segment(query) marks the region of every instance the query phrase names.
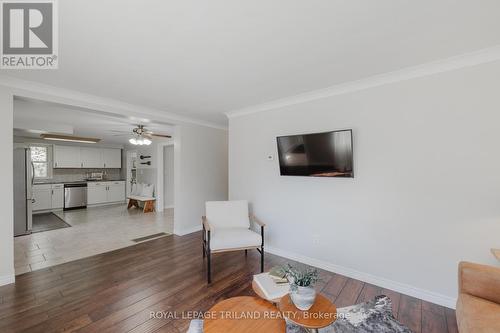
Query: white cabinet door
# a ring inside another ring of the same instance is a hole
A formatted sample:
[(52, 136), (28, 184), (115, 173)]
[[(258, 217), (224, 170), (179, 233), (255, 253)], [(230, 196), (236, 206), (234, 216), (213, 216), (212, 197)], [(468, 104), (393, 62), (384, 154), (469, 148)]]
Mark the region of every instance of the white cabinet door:
[(121, 164), (122, 160), (121, 155), (121, 149), (109, 148), (103, 148), (102, 151), (103, 162), (103, 166), (101, 167), (108, 168), (121, 168)]
[(54, 168), (81, 168), (80, 153), (80, 148), (73, 146), (61, 146), (55, 145), (53, 153), (54, 153)]
[(33, 211), (44, 210), (52, 209), (51, 208), (52, 204), (52, 200), (51, 189), (50, 185), (43, 185), (39, 186), (34, 186), (33, 189), (33, 198), (34, 200), (32, 208)]
[(64, 207), (64, 185), (62, 184), (54, 184), (53, 186), (52, 184), (52, 189), (51, 208), (54, 209), (60, 209)]
[(87, 198), (87, 202), (89, 205), (94, 204), (104, 203), (107, 202), (107, 185), (104, 183), (89, 183), (88, 186)]
[(125, 201), (125, 182), (121, 181), (122, 182), (109, 182), (107, 188), (107, 201), (110, 202), (121, 202)]
[(103, 166), (102, 153), (102, 149), (97, 148), (93, 148), (81, 147), (80, 149), (80, 153), (81, 167), (84, 168), (102, 168)]

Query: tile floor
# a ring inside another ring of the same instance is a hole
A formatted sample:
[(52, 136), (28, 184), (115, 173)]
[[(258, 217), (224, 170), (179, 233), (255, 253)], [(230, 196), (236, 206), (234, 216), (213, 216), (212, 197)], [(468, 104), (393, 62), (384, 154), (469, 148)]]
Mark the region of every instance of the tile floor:
[(14, 242), (15, 266), (16, 275), (55, 265), (137, 244), (132, 239), (138, 238), (162, 232), (173, 233), (173, 208), (160, 212), (143, 214), (141, 210), (133, 209), (128, 210), (125, 204), (116, 205), (104, 206), (64, 212), (60, 211), (55, 213), (73, 227), (35, 233), (30, 235), (15, 237)]

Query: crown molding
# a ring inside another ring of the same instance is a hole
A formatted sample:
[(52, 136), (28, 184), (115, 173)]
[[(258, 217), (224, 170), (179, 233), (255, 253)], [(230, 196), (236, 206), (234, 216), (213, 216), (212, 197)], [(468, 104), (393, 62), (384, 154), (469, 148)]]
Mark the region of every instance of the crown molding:
[(114, 99), (102, 97), (73, 90), (67, 89), (32, 81), (24, 80), (0, 74), (0, 85), (10, 88), (14, 96), (23, 98), (34, 99), (50, 102), (71, 105), (77, 107), (100, 111), (109, 115), (133, 117), (139, 119), (151, 116), (152, 120), (163, 121), (172, 124), (190, 124), (214, 128), (218, 129), (227, 130), (227, 126), (180, 115), (175, 113), (124, 102)]
[(232, 118), (262, 112), (293, 105), (334, 96), (346, 94), (367, 89), (384, 85), (445, 72), (496, 61), (500, 59), (500, 45), (444, 59), (381, 74), (350, 82), (343, 83), (326, 88), (312, 91), (244, 108), (226, 112), (225, 113), (228, 118)]

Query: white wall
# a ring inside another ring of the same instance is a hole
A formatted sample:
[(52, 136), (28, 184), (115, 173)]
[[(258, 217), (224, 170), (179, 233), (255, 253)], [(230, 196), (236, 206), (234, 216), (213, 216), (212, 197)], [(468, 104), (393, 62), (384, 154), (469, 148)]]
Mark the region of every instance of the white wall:
[[(457, 265), (460, 259), (498, 265), (490, 253), (490, 247), (500, 247), (500, 100), (498, 90), (500, 83), (500, 62), (486, 64), (281, 108), (268, 112), (256, 113), (230, 119), (229, 150), (230, 199), (249, 199), (257, 216), (268, 223), (267, 240), (268, 250), (448, 306), (453, 306), (457, 288)], [(277, 158), (270, 162), (265, 158), (269, 154), (277, 155), (276, 136), (299, 133), (324, 131), (353, 128), (355, 179), (329, 178), (280, 177)]]
[(170, 208), (174, 207), (174, 145), (164, 146), (163, 160), (164, 158), (163, 167), (164, 193), (164, 200), (163, 202), (164, 208)]
[(0, 285), (14, 282), (14, 266), (13, 243), (13, 97), (9, 90), (5, 89), (0, 86), (0, 109), (2, 116), (2, 120), (0, 123), (0, 150), (3, 154), (2, 161), (0, 165), (0, 182), (2, 185), (0, 188), (0, 202), (2, 202), (2, 217), (0, 220)]
[(174, 232), (179, 235), (185, 234), (201, 229), (201, 217), (205, 212), (205, 202), (209, 200), (227, 200), (228, 194), (228, 162), (227, 131), (194, 125), (180, 125), (175, 128), (174, 161), (175, 166), (174, 185), (175, 189)]

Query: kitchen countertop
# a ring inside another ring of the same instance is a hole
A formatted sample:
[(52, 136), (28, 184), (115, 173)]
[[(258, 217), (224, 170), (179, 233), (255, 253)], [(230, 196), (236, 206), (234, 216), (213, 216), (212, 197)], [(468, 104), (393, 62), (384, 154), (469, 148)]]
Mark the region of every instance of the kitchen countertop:
[(35, 182), (34, 185), (61, 184), (75, 184), (80, 183), (99, 182), (103, 182), (122, 181), (127, 181), (124, 179), (116, 179), (112, 180), (90, 180), (70, 181), (49, 181)]

